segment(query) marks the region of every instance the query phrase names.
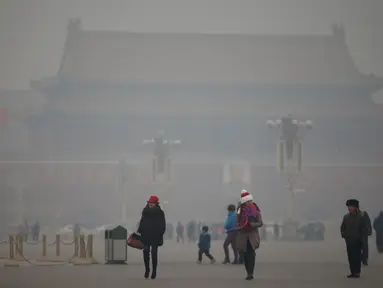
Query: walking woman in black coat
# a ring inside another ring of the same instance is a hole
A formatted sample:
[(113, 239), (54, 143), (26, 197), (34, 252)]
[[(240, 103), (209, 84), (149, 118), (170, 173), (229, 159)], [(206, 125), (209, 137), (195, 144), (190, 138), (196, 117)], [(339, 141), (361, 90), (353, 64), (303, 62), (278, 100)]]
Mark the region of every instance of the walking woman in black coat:
[(157, 275), (158, 253), (158, 247), (163, 246), (163, 236), (165, 232), (166, 228), (166, 224), (165, 215), (163, 211), (159, 205), (159, 200), (157, 196), (151, 196), (142, 212), (142, 216), (139, 224), (138, 233), (141, 234), (141, 240), (144, 246), (143, 255), (145, 267), (145, 272), (144, 277), (147, 279), (150, 273), (150, 253), (152, 260), (152, 270), (151, 279), (155, 279)]

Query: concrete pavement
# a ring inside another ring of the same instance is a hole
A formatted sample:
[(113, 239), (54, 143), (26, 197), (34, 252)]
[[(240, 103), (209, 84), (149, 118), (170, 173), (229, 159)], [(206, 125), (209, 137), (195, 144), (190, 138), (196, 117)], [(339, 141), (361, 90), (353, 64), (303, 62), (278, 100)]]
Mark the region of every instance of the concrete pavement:
[[(195, 264), (197, 253), (196, 244), (178, 244), (172, 241), (167, 241), (160, 251), (160, 265), (158, 273), (158, 277), (155, 281), (143, 279), (142, 255), (140, 251), (132, 249), (128, 250), (128, 265), (122, 266), (97, 265), (87, 266), (72, 266), (67, 264), (58, 266), (45, 266), (23, 265), (18, 268), (8, 268), (0, 267), (0, 288), (18, 288), (25, 287), (32, 288), (53, 287), (57, 288), (86, 287), (99, 288), (112, 285), (127, 285), (143, 287), (175, 287), (190, 288), (195, 286), (214, 288), (221, 288), (254, 285), (258, 287), (317, 287), (325, 288), (354, 287), (359, 288), (363, 285), (370, 288), (383, 286), (378, 281), (383, 270), (383, 256), (376, 253), (373, 245), (371, 245), (370, 267), (363, 269), (362, 278), (353, 280), (345, 279), (348, 269), (344, 243), (338, 240), (320, 242), (263, 242), (257, 256), (256, 280), (252, 282), (244, 281), (245, 273), (243, 265), (237, 266), (216, 264), (212, 265), (208, 264), (199, 265)], [(222, 259), (222, 241), (214, 241), (211, 249), (219, 264)], [(95, 257), (100, 263), (104, 262), (103, 240), (99, 239), (95, 245)], [(40, 255), (40, 248), (35, 246), (25, 247), (27, 256), (33, 259)], [(69, 257), (73, 253), (69, 247), (63, 250), (64, 258)], [(48, 255), (54, 255), (54, 251), (49, 251)]]
[[(277, 263), (281, 262), (294, 263), (324, 263), (347, 263), (347, 259), (344, 242), (340, 239), (334, 239), (321, 242), (285, 242), (265, 241), (261, 243), (261, 247), (257, 252), (257, 262), (268, 262)], [(193, 243), (178, 244), (174, 241), (165, 241), (164, 246), (160, 248), (159, 253), (160, 260), (164, 263), (195, 263), (197, 256), (197, 245)], [(27, 259), (32, 260), (37, 260), (42, 258), (41, 250), (42, 251), (41, 245), (26, 245), (24, 247), (24, 254)], [(95, 238), (94, 245), (94, 258), (100, 263), (104, 263), (104, 239), (100, 238)], [(223, 261), (222, 241), (212, 241), (211, 253), (217, 258), (218, 262)], [(133, 249), (128, 249), (128, 263), (142, 263), (142, 256), (140, 251)], [(373, 264), (375, 262), (383, 264), (383, 255), (378, 255), (372, 238), (370, 244), (370, 257)], [(61, 260), (68, 260), (73, 256), (74, 246), (61, 246)], [(47, 258), (57, 260), (55, 256), (55, 246), (48, 246)], [(8, 256), (9, 245), (0, 245), (0, 256)]]
[(202, 265), (189, 263), (175, 264), (162, 263), (159, 268), (157, 280), (143, 280), (143, 265), (112, 266), (106, 265), (100, 265), (77, 267), (64, 266), (54, 267), (43, 267), (31, 266), (27, 268), (0, 268), (0, 287), (9, 288), (42, 288), (46, 287), (65, 288), (87, 287), (98, 288), (110, 286), (132, 287), (185, 288), (199, 287), (220, 288), (244, 287), (253, 286), (269, 288), (273, 287), (296, 288), (305, 287), (338, 288), (345, 287), (349, 288), (356, 287), (381, 287), (380, 276), (383, 266), (376, 265), (365, 268), (361, 279), (348, 279), (344, 277), (347, 273), (347, 265), (331, 263), (257, 263), (256, 279), (250, 282), (244, 280), (245, 274), (243, 265), (237, 266), (216, 264), (212, 265), (208, 264)]

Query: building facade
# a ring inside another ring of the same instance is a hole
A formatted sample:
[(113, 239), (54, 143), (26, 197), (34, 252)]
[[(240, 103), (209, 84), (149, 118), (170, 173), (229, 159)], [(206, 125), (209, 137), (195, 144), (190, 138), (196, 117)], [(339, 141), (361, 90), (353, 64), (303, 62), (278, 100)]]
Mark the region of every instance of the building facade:
[[(163, 190), (175, 192), (172, 198), (174, 203), (193, 203), (208, 192), (218, 196), (226, 189), (222, 181), (221, 171), (224, 164), (231, 161), (247, 161), (252, 168), (250, 184), (243, 183), (259, 193), (259, 199), (272, 209), (271, 199), (284, 199), (271, 197), (269, 193), (282, 193), (284, 186), (272, 188), (276, 180), (268, 180), (264, 174), (281, 179), (275, 168), (276, 143), (278, 136), (267, 128), (266, 121), (290, 114), (300, 120), (313, 120), (315, 128), (304, 140), (304, 165), (309, 171), (319, 171), (317, 167), (325, 167), (332, 176), (346, 167), (379, 167), (383, 159), (380, 149), (383, 145), (382, 120), (382, 108), (371, 102), (371, 95), (382, 88), (383, 80), (373, 75), (364, 75), (358, 71), (347, 48), (344, 29), (340, 26), (332, 26), (332, 33), (324, 35), (239, 35), (205, 34), (169, 34), (133, 33), (117, 31), (87, 31), (82, 29), (80, 19), (69, 21), (67, 38), (59, 71), (54, 77), (32, 82), (31, 87), (46, 97), (43, 112), (28, 118), (29, 142), (34, 152), (29, 155), (29, 159), (54, 161), (79, 159), (92, 161), (115, 160), (124, 157), (131, 161), (146, 162), (151, 160), (150, 150), (142, 145), (142, 140), (149, 138), (160, 129), (165, 130), (168, 136), (182, 140), (182, 147), (173, 156), (174, 167), (189, 167), (185, 174), (178, 168), (172, 185)], [(130, 190), (143, 191), (142, 200), (148, 195), (150, 189), (159, 190), (150, 183), (135, 183), (132, 179)], [(314, 202), (316, 194), (305, 193), (308, 203)], [(344, 184), (335, 184), (333, 191), (343, 189)], [(318, 180), (327, 182), (327, 178), (318, 172)], [(383, 186), (379, 177), (373, 182)], [(358, 182), (356, 188), (368, 189)], [(317, 185), (317, 193), (325, 188)], [(202, 193), (197, 198), (196, 189)], [(344, 197), (353, 192), (344, 192)], [(193, 195), (188, 201), (186, 195)]]

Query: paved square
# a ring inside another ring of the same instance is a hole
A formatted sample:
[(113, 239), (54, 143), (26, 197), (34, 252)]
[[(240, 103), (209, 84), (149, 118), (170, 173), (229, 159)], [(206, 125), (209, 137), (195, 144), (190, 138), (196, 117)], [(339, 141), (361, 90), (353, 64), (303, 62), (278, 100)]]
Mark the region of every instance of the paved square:
[[(381, 276), (383, 269), (383, 255), (378, 255), (371, 244), (371, 265), (364, 268), (361, 279), (346, 279), (348, 268), (342, 241), (310, 243), (263, 242), (257, 256), (256, 279), (250, 282), (244, 280), (245, 274), (243, 265), (225, 265), (219, 264), (222, 259), (222, 242), (213, 242), (212, 253), (217, 259), (217, 264), (211, 265), (207, 263), (201, 265), (195, 264), (197, 249), (195, 244), (187, 244), (183, 245), (168, 241), (160, 250), (160, 263), (157, 280), (143, 280), (143, 268), (140, 251), (134, 250), (129, 250), (128, 257), (128, 265), (117, 266), (111, 265), (75, 266), (70, 265), (50, 266), (23, 265), (18, 268), (0, 268), (0, 287), (11, 288), (41, 288), (45, 287), (66, 288), (82, 287), (103, 288), (107, 286), (154, 287), (162, 288), (180, 287), (184, 288), (199, 287), (219, 288), (234, 287), (282, 287), (286, 288), (313, 287), (329, 288), (352, 287), (382, 287)], [(95, 245), (95, 258), (103, 264), (102, 238)], [(29, 257), (38, 257), (40, 252), (38, 247), (27, 246), (24, 253)], [(68, 248), (62, 252), (69, 258), (72, 251)], [(47, 253), (53, 255), (54, 250)], [(0, 250), (4, 254), (5, 250)]]

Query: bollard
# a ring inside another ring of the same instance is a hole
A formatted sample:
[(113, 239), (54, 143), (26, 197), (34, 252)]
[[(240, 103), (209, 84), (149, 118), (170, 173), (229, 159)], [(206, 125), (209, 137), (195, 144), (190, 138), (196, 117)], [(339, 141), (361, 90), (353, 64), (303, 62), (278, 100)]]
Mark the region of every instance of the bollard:
[(14, 247), (15, 249), (14, 245), (15, 245), (14, 241), (14, 237), (13, 235), (9, 235), (9, 260), (14, 260), (15, 258)]
[(43, 234), (42, 237), (42, 257), (45, 258), (46, 258), (47, 250), (47, 239), (45, 234)]
[(80, 235), (80, 258), (86, 258), (86, 251), (85, 242), (84, 235)]
[(61, 243), (60, 239), (60, 235), (58, 233), (56, 236), (56, 257), (59, 258), (60, 256), (60, 243), (61, 245), (60, 241)]
[(20, 256), (25, 257), (23, 256), (24, 254), (23, 250), (24, 238), (25, 240), (24, 236), (20, 236), (19, 239), (19, 252)]
[(87, 258), (92, 259), (93, 259), (93, 235), (88, 235), (87, 240)]
[(19, 258), (20, 254), (19, 243), (20, 245), (20, 236), (18, 235), (16, 235), (15, 242), (15, 255), (16, 259)]
[(74, 250), (75, 248), (74, 252), (74, 256), (77, 257), (79, 256), (79, 239), (76, 235), (75, 237), (74, 242)]

